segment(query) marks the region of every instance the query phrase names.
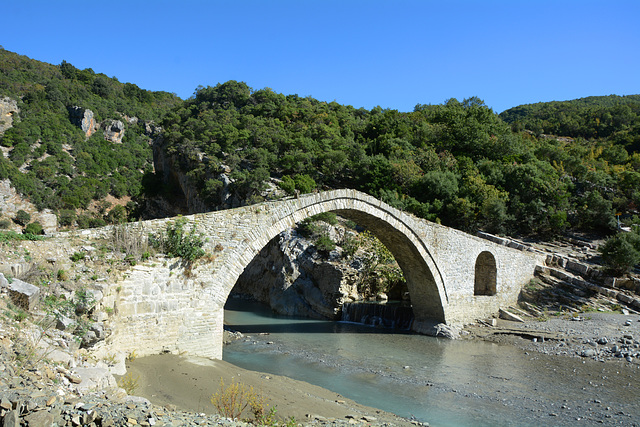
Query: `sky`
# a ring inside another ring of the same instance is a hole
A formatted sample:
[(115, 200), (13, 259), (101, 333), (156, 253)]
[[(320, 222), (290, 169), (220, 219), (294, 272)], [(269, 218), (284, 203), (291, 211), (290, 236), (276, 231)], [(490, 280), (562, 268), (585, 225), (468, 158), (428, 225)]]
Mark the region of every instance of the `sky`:
[(184, 99), (191, 97), (198, 86), (211, 86), (231, 80), (243, 81), (256, 90), (268, 87), (278, 93), (312, 97), (321, 100), (370, 109), (376, 106), (410, 112), (418, 104), (440, 104), (451, 98), (465, 99), (476, 95), (497, 113), (522, 104), (575, 99), (588, 96), (640, 94), (640, 1), (636, 0), (421, 0), (220, 0), (143, 0), (80, 1), (22, 0), (5, 2), (1, 8), (0, 47), (47, 63), (59, 64), (64, 60), (81, 69), (88, 68), (123, 82), (132, 82), (144, 89), (172, 92)]

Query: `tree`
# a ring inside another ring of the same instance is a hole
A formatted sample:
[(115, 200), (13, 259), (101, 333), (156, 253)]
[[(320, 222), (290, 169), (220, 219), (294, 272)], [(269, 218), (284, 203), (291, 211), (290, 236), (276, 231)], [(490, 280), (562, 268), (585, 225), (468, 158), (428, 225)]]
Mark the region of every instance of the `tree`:
[(640, 236), (635, 232), (619, 233), (605, 241), (605, 242), (599, 249), (602, 255), (603, 261), (608, 268), (616, 275), (621, 275), (627, 272), (640, 262)]

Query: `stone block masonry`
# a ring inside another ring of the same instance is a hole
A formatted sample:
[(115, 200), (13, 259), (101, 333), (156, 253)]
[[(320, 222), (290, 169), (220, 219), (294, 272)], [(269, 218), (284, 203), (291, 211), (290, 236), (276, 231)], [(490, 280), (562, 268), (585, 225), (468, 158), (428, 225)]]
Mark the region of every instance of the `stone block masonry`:
[[(111, 342), (122, 349), (147, 354), (169, 351), (218, 358), (222, 357), (223, 306), (242, 271), (272, 238), (310, 216), (329, 211), (335, 212), (365, 227), (377, 236), (394, 255), (406, 278), (415, 316), (414, 330), (431, 334), (436, 324), (442, 323), (457, 326), (497, 313), (500, 307), (516, 303), (521, 287), (533, 277), (537, 265), (544, 265), (544, 257), (537, 253), (518, 250), (421, 219), (398, 210), (366, 194), (353, 190), (336, 190), (227, 210), (184, 216), (188, 227), (193, 227), (207, 238), (205, 249), (212, 255), (195, 263), (187, 275), (177, 259), (167, 259), (162, 266), (136, 266), (129, 273), (127, 278), (113, 285), (102, 303), (114, 306), (115, 324)], [(141, 222), (129, 226), (142, 228), (144, 235), (165, 229), (173, 218)], [(82, 231), (83, 234), (108, 235), (109, 229)]]

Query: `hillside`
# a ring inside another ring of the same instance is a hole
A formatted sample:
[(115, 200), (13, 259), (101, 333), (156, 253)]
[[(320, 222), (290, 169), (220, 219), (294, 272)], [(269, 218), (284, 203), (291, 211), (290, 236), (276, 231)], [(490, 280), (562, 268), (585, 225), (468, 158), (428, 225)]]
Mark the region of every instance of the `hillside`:
[[(300, 192), (347, 187), (359, 189), (416, 215), (467, 231), (554, 237), (567, 231), (609, 233), (617, 228), (615, 213), (621, 213), (623, 225), (636, 221), (640, 199), (640, 168), (638, 112), (638, 96), (593, 97), (575, 101), (520, 106), (497, 115), (478, 98), (452, 99), (441, 105), (417, 105), (413, 112), (404, 113), (379, 107), (367, 110), (295, 95), (279, 94), (268, 88), (256, 90), (236, 80), (197, 89), (193, 97), (184, 101), (169, 93), (147, 91), (87, 69), (81, 70), (66, 62), (52, 66), (0, 49), (0, 98), (5, 112), (0, 127), (0, 180), (7, 180), (39, 210), (49, 209), (57, 215), (59, 225), (85, 227), (143, 217), (228, 208)], [(16, 209), (0, 220), (13, 220)]]
[[(80, 70), (65, 62), (57, 66), (44, 63), (0, 49), (0, 108), (3, 119), (0, 123), (0, 147), (4, 155), (0, 157), (0, 180), (9, 179), (14, 188), (33, 203), (38, 210), (49, 209), (58, 214), (60, 224), (66, 226), (77, 222), (80, 227), (104, 224), (103, 216), (112, 206), (103, 200), (109, 195), (124, 200), (138, 199), (144, 192), (144, 177), (152, 174), (153, 168), (150, 142), (165, 111), (181, 102), (176, 96), (165, 92), (146, 91), (131, 83), (122, 83), (90, 69)], [(82, 213), (98, 200), (103, 202), (95, 210), (101, 215), (83, 215), (76, 218), (76, 212)], [(124, 214), (123, 209), (118, 209), (119, 218)], [(128, 208), (135, 209), (135, 203)]]
[[(291, 95), (286, 96), (267, 89), (254, 90), (243, 83), (230, 81), (213, 87), (200, 88), (194, 97), (168, 115), (163, 123), (165, 130), (162, 165), (168, 183), (173, 182), (192, 203), (194, 210), (218, 209), (263, 200), (268, 183), (276, 184), (290, 194), (337, 187), (352, 187), (369, 193), (394, 206), (428, 219), (467, 231), (484, 230), (495, 233), (554, 236), (567, 230), (608, 233), (617, 228), (614, 213), (621, 212), (623, 221), (634, 221), (639, 201), (640, 155), (612, 139), (565, 138), (514, 130), (479, 99), (451, 100), (442, 105), (419, 105), (410, 113), (375, 108), (370, 111)], [(637, 128), (624, 128), (633, 139), (639, 133)]]

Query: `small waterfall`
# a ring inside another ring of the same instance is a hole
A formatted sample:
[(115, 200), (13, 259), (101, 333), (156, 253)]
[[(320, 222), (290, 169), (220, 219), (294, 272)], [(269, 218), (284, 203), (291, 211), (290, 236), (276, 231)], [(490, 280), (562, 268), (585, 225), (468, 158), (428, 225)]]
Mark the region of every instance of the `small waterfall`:
[(388, 302), (384, 303), (366, 302), (356, 302), (352, 303), (344, 303), (342, 309), (342, 321), (349, 322), (360, 323), (373, 326), (394, 329), (409, 330), (414, 319), (414, 315), (410, 304), (401, 302)]

